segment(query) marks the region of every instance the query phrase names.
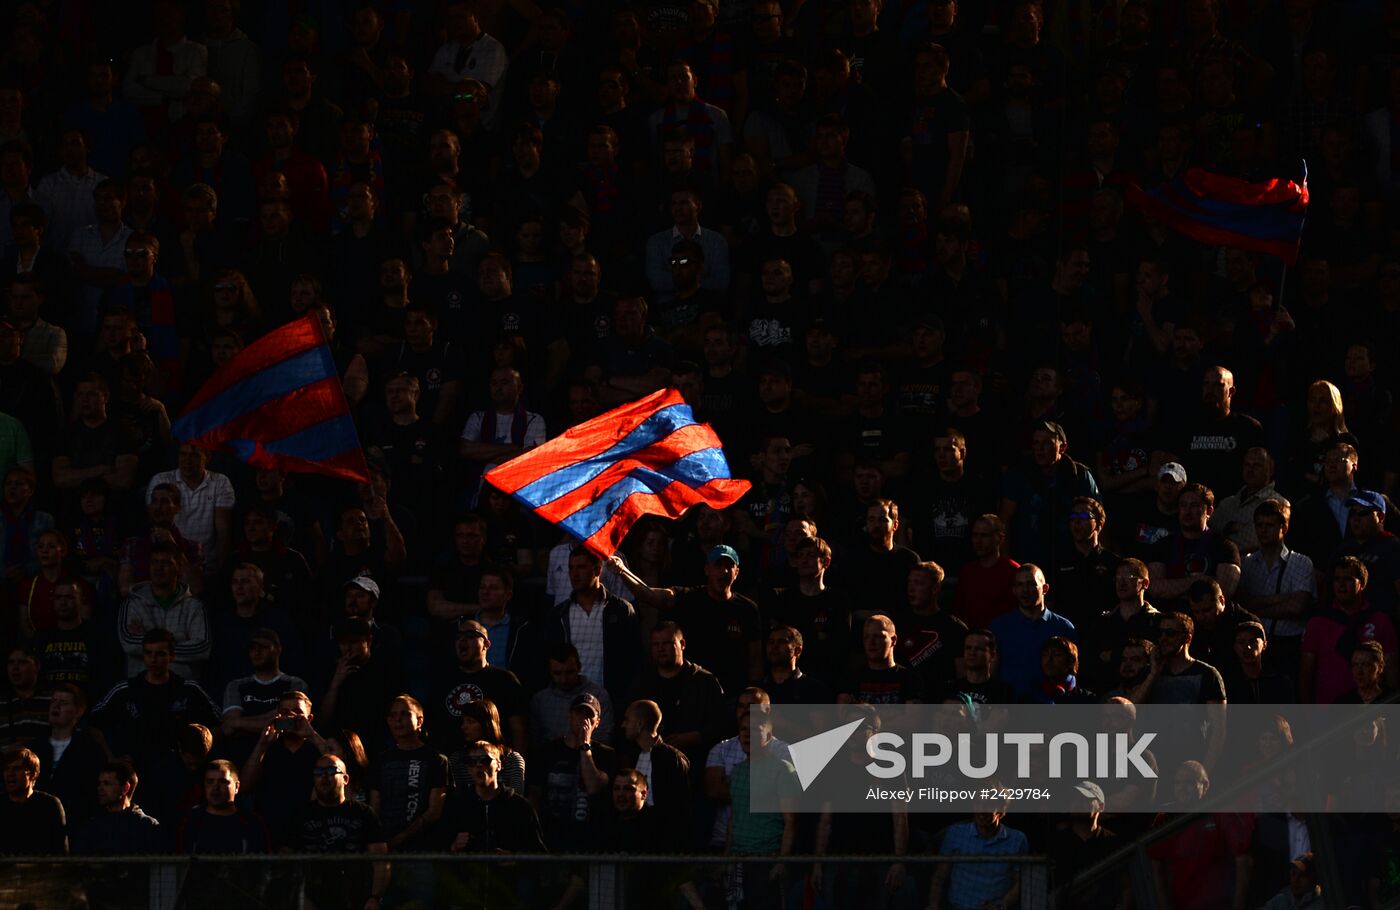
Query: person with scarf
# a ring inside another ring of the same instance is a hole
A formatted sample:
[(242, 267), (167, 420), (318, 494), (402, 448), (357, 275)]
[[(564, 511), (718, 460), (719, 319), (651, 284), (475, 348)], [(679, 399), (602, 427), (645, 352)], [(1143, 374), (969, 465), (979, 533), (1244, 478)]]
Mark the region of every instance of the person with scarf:
[(523, 381), (519, 373), (511, 367), (498, 367), (492, 371), (489, 382), (490, 407), (473, 413), (468, 418), (462, 432), (459, 445), (460, 454), (468, 463), (473, 474), (479, 476), (497, 464), (510, 459), (543, 443), (546, 437), (545, 421), (541, 415), (526, 410), (523, 403)]
[(1395, 628), (1386, 614), (1370, 603), (1365, 595), (1370, 574), (1365, 564), (1356, 556), (1343, 556), (1332, 569), (1332, 607), (1309, 619), (1303, 636), (1298, 695), (1300, 703), (1331, 704), (1354, 688), (1350, 663), (1358, 646), (1367, 641), (1376, 641), (1382, 646), (1385, 663), (1385, 683), (1393, 689), (1399, 681), (1396, 662), (1397, 640)]

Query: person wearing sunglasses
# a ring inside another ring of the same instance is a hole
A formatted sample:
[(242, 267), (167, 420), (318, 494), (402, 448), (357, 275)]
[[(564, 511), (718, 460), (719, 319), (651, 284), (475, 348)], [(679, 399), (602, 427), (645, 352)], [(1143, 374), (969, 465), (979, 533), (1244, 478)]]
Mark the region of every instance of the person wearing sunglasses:
[[(1128, 695), (1133, 704), (1224, 705), (1226, 701), (1223, 679), (1216, 668), (1193, 657), (1190, 650), (1196, 627), (1192, 617), (1184, 613), (1166, 612), (1157, 625), (1155, 649), (1151, 652), (1150, 669), (1145, 680)], [(1200, 744), (1186, 741), (1189, 737), (1174, 737), (1172, 745), (1177, 751), (1168, 754), (1164, 767), (1173, 767), (1180, 761), (1202, 757), (1206, 768), (1213, 768), (1225, 737), (1225, 724), (1211, 722)]]
[[(536, 811), (525, 797), (500, 782), (502, 746), (478, 739), (467, 746), (465, 760), (472, 783), (453, 790), (448, 798), (439, 830), (442, 834), (442, 848), (454, 853), (510, 854), (547, 852)], [(538, 884), (531, 878), (531, 866), (522, 867), (506, 863), (461, 863), (437, 867), (440, 893), (455, 896), (492, 894), (498, 896), (504, 907), (514, 895), (526, 906), (539, 905), (529, 900)]]
[(1077, 625), (1084, 626), (1097, 619), (1103, 612), (1112, 608), (1117, 600), (1115, 584), (1116, 571), (1122, 560), (1120, 556), (1104, 547), (1101, 541), (1107, 518), (1103, 503), (1095, 497), (1081, 496), (1072, 501), (1068, 519), (1072, 549), (1064, 552), (1055, 566), (1052, 588), (1054, 609)]
[[(370, 807), (347, 796), (348, 772), (345, 762), (336, 755), (326, 754), (318, 758), (313, 769), (313, 799), (303, 815), (300, 827), (300, 851), (307, 853), (353, 853), (388, 854), (388, 843), (382, 827)], [(319, 908), (343, 908), (379, 910), (390, 879), (390, 863), (377, 861), (372, 863), (352, 861), (344, 863), (316, 863), (307, 865), (305, 891), (309, 901)]]

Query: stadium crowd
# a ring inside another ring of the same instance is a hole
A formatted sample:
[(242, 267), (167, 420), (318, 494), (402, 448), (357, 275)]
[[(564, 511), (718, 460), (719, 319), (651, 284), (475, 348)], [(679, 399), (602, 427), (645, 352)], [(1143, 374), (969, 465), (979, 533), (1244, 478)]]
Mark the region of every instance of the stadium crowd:
[[(6, 316), (0, 323), (0, 626), (9, 677), (0, 702), (0, 851), (13, 854), (360, 852), (385, 859), (198, 883), (198, 906), (282, 905), (301, 891), (314, 907), (615, 906), (780, 907), (1017, 907), (1024, 871), (1014, 863), (851, 867), (743, 862), (744, 855), (1050, 854), (1058, 884), (1149, 829), (1105, 782), (1081, 782), (1082, 811), (1057, 819), (989, 809), (949, 827), (946, 816), (754, 814), (749, 793), (795, 786), (779, 728), (752, 742), (746, 718), (764, 704), (853, 704), (877, 731), (881, 704), (1377, 703), (1396, 691), (1400, 556), (1394, 392), (1400, 372), (1400, 1), (1320, 0), (520, 0), (0, 3), (0, 269)], [(675, 386), (753, 488), (735, 507), (637, 523), (616, 559), (603, 561), (480, 480), (484, 471), (620, 403)], [(322, 323), (370, 466), (366, 484), (264, 468), (172, 439), (171, 423), (214, 371), (268, 331), (308, 314)], [(1322, 901), (1307, 820), (1261, 807), (1202, 819), (1151, 848), (1162, 906), (1304, 908)], [(1304, 177), (1310, 197), (1298, 263), (1189, 240), (1134, 207), (1133, 188), (1177, 190), (1192, 167), (1251, 181)], [(1334, 820), (1347, 904), (1376, 909), (1400, 895), (1400, 783), (1379, 792), (1391, 814)], [(693, 865), (623, 867), (614, 882), (575, 866), (391, 863), (394, 854), (544, 852), (730, 852), (723, 875)], [(1185, 811), (1209, 789), (1218, 743), (1161, 774)], [(90, 907), (126, 906), (147, 884), (134, 872), (88, 882)], [(1265, 758), (1293, 744), (1283, 718), (1250, 749)], [(1129, 907), (1116, 877), (1079, 906)]]

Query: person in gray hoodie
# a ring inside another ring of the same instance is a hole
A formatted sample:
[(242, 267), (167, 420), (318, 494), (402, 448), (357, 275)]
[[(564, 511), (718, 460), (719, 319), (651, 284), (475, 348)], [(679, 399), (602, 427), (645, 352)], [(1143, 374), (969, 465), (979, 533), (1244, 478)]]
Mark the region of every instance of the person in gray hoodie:
[(120, 643), (127, 656), (127, 673), (136, 674), (143, 670), (142, 650), (144, 634), (150, 629), (161, 628), (169, 630), (175, 636), (174, 672), (183, 678), (197, 680), (211, 652), (208, 617), (204, 604), (180, 581), (185, 556), (176, 544), (165, 542), (154, 546), (149, 560), (151, 580), (134, 586), (120, 607), (117, 626)]

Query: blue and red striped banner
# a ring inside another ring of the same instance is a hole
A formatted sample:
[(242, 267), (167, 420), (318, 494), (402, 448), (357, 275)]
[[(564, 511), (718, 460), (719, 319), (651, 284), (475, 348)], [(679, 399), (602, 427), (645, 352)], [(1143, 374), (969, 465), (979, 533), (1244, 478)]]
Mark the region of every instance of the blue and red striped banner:
[(1301, 183), (1278, 179), (1256, 183), (1192, 168), (1174, 180), (1149, 190), (1134, 186), (1128, 187), (1128, 197), (1148, 215), (1177, 231), (1203, 243), (1242, 249), (1275, 255), (1290, 264), (1296, 261), (1309, 199), (1305, 176)]
[(749, 490), (749, 482), (732, 478), (718, 437), (710, 426), (696, 423), (691, 410), (676, 390), (667, 388), (571, 428), (557, 438), (487, 472), (485, 480), (559, 526), (603, 557), (611, 556), (636, 520), (648, 513), (677, 519), (699, 502), (720, 510), (734, 504)]
[(317, 473), (362, 482), (368, 480), (367, 466), (331, 351), (318, 316), (311, 314), (260, 337), (217, 371), (191, 400), (171, 428), (175, 439), (213, 450), (231, 452), (254, 466), (300, 473)]

